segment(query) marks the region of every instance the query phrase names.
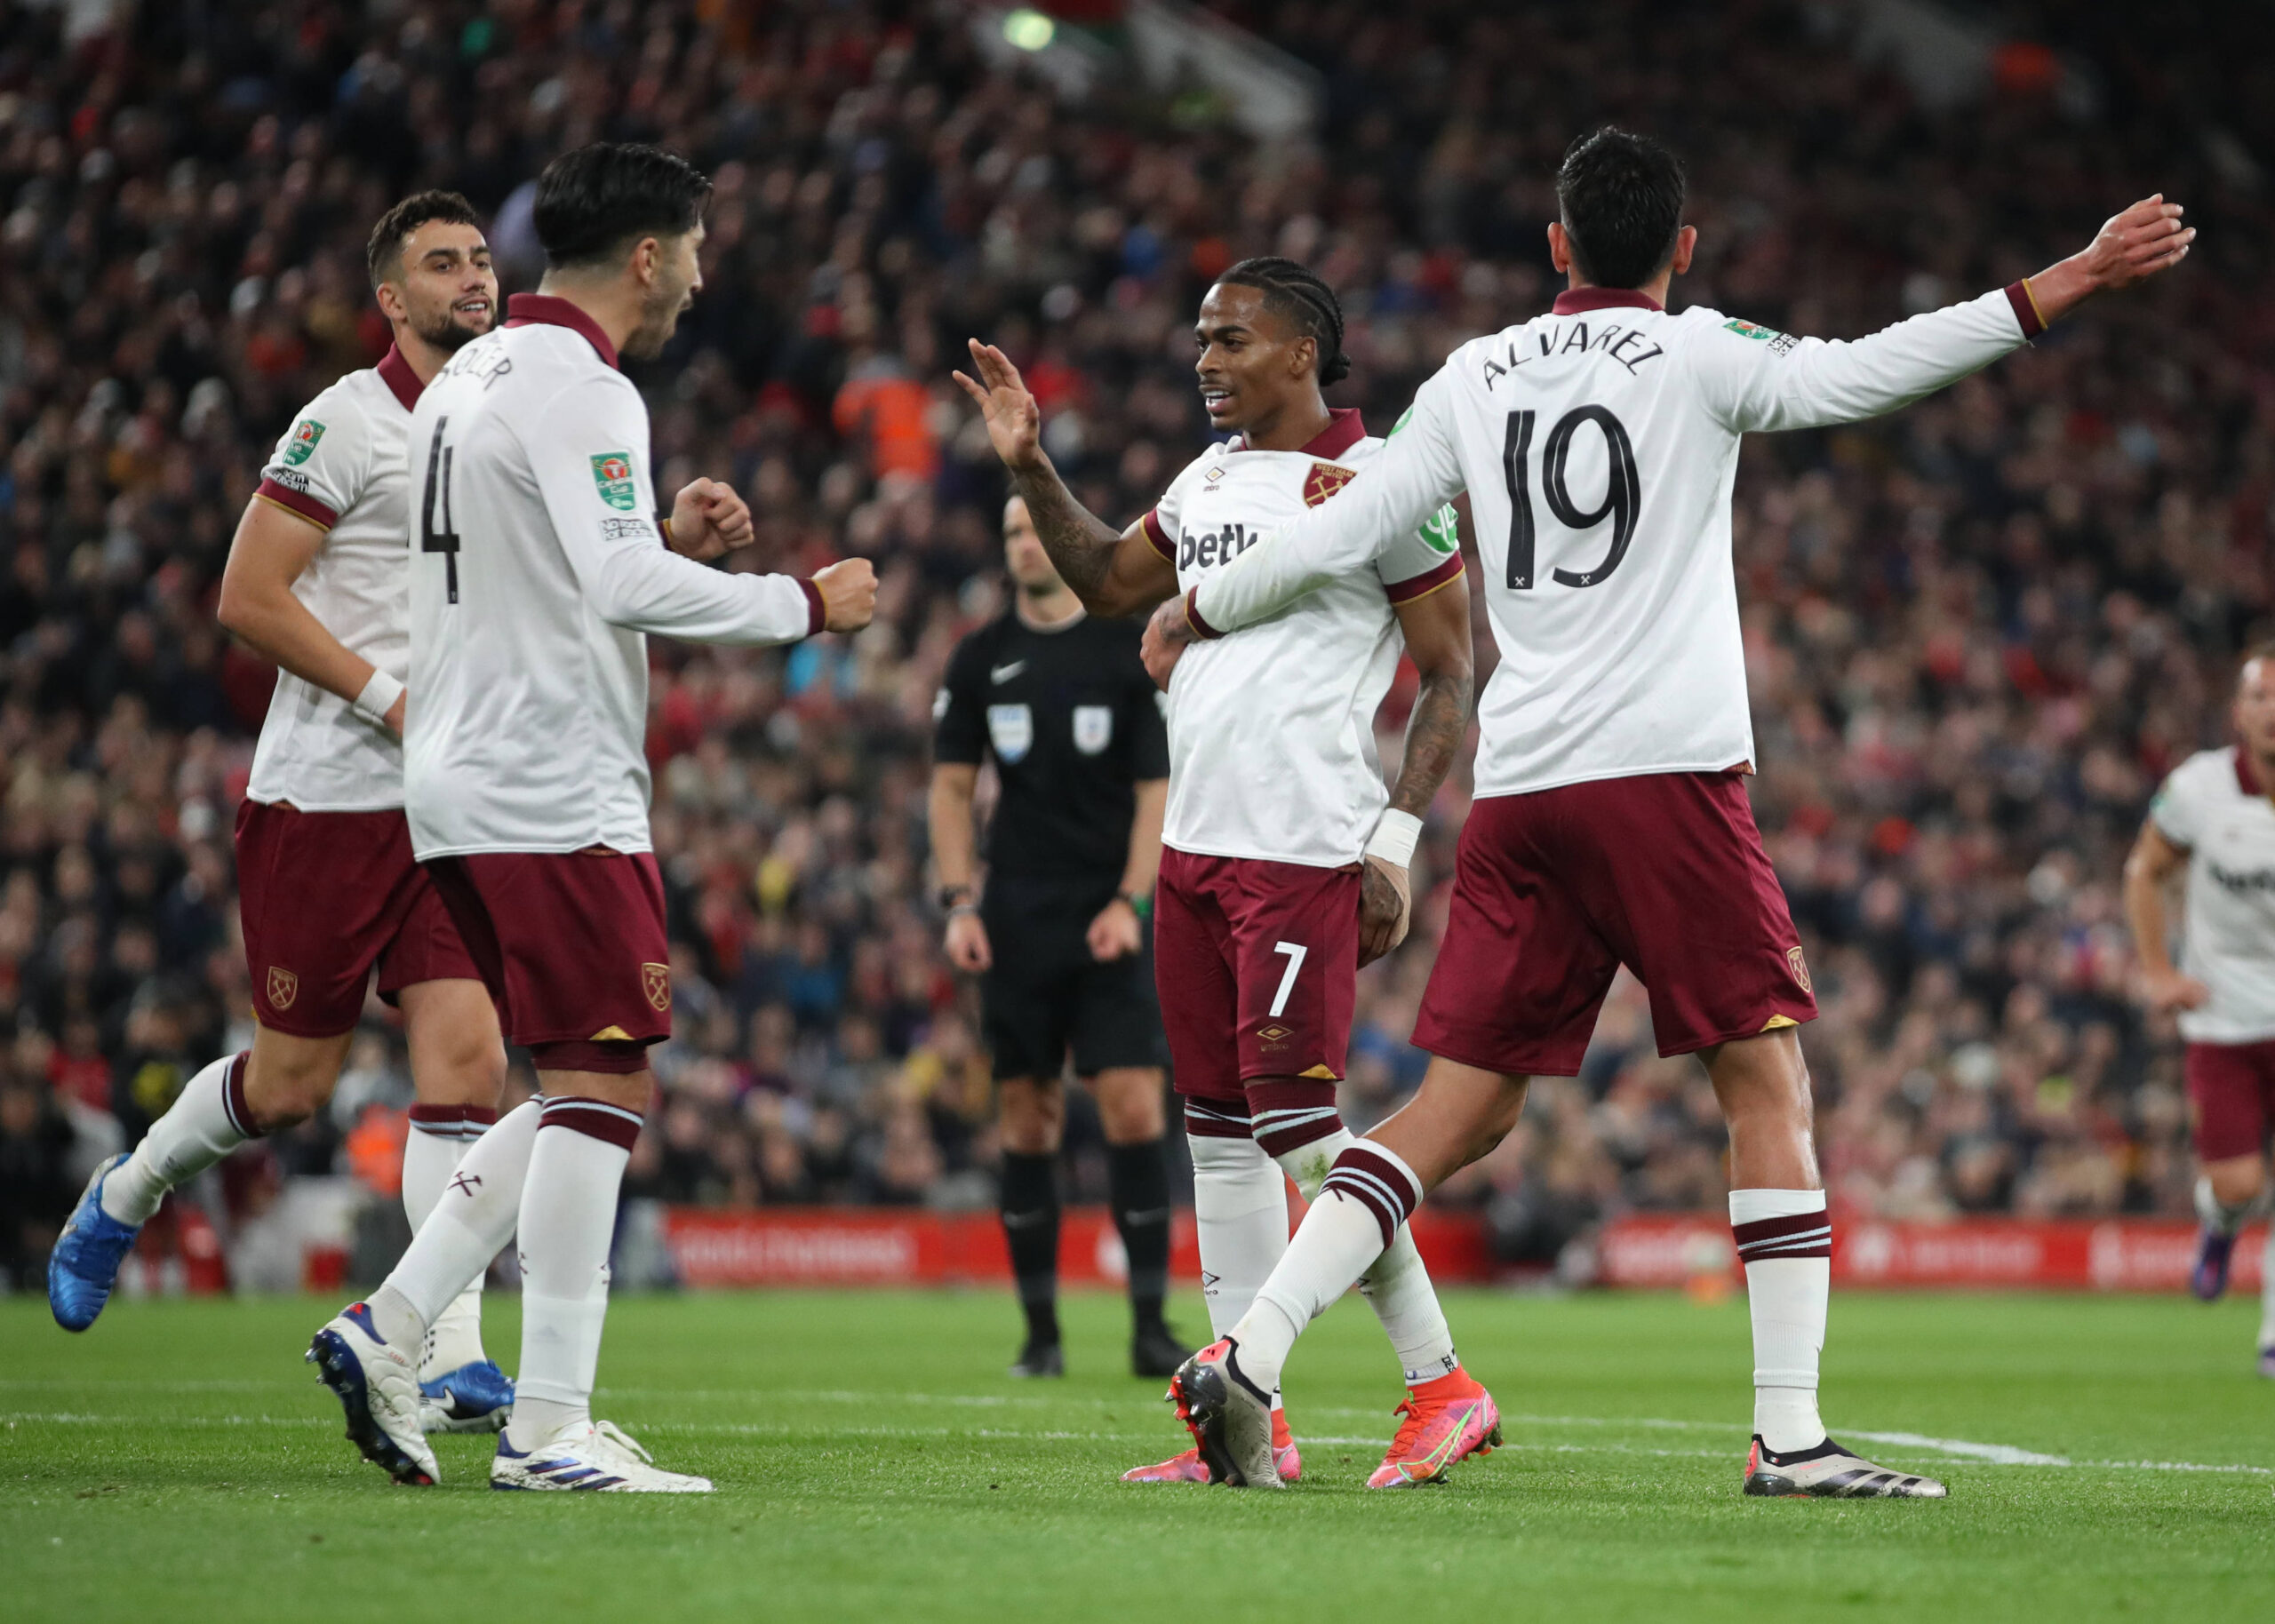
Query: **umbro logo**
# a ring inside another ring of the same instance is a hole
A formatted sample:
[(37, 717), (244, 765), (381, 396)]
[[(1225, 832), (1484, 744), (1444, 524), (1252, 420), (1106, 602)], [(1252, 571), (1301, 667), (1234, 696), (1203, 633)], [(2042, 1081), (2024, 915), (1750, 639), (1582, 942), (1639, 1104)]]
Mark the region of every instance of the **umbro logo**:
[(1225, 471), (1223, 467), (1219, 466), (1207, 471), (1205, 477), (1206, 482), (1212, 483), (1219, 480), (1224, 476)]
[(994, 684), (1002, 684), (1013, 679), (1026, 669), (1026, 663), (1024, 659), (1005, 665), (993, 667), (990, 672), (991, 682)]

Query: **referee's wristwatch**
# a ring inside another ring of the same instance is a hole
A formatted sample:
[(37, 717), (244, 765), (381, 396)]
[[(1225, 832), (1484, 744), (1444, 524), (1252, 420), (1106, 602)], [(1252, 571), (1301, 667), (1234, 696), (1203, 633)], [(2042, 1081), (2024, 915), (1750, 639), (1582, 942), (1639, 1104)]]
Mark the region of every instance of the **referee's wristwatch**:
[(1128, 905), (1141, 922), (1150, 919), (1153, 907), (1153, 898), (1151, 895), (1123, 890), (1115, 893), (1115, 898)]
[(953, 915), (961, 912), (976, 912), (975, 892), (973, 887), (968, 884), (941, 886), (936, 895), (937, 904), (944, 914)]

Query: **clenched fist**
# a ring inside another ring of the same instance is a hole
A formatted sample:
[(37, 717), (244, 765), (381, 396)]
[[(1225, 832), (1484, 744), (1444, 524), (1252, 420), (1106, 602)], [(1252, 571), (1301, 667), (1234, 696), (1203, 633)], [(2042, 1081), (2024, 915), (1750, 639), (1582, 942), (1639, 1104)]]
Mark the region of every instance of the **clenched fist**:
[(856, 632), (869, 625), (876, 609), (877, 581), (873, 565), (867, 559), (853, 558), (836, 562), (818, 572), (810, 580), (821, 595), (825, 611), (825, 630), (844, 633)]

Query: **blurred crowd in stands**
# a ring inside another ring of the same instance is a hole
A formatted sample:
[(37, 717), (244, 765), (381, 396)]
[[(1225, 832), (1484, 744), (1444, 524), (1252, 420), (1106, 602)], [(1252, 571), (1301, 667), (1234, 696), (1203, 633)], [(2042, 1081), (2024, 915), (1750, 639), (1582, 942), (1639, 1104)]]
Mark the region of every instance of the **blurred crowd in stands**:
[[(530, 179), (554, 153), (599, 137), (664, 141), (715, 176), (703, 295), (668, 355), (636, 374), (652, 402), (659, 488), (721, 474), (749, 497), (760, 540), (738, 567), (808, 571), (838, 554), (874, 556), (883, 580), (874, 629), (781, 652), (654, 648), (655, 837), (669, 882), (679, 1013), (630, 1187), (672, 1201), (986, 1204), (995, 1160), (987, 1066), (929, 904), (922, 805), (930, 700), (954, 640), (1000, 609), (997, 466), (947, 370), (973, 333), (1007, 348), (1044, 404), (1048, 448), (1090, 507), (1118, 524), (1136, 517), (1207, 438), (1189, 372), (1191, 314), (1214, 271), (1251, 252), (1302, 258), (1341, 291), (1355, 376), (1333, 393), (1382, 430), (1449, 348), (1545, 306), (1553, 167), (1569, 138), (1608, 118), (1662, 134), (1688, 156), (1701, 249), (1676, 296), (1803, 333), (1850, 336), (2033, 271), (2151, 190), (2185, 200), (2205, 235), (2187, 269), (1889, 422), (1751, 442), (1736, 489), (1736, 546), (1761, 763), (1753, 800), (1803, 930), (1824, 1017), (1808, 1031), (1827, 1177), (1843, 1209), (1906, 1217), (2185, 1210), (2185, 1112), (2171, 1031), (2138, 1014), (2115, 891), (2121, 855), (2161, 774), (2223, 733), (2231, 657), (2270, 612), (2275, 329), (2264, 260), (2275, 97), (2264, 67), (2207, 55), (2009, 50), (1984, 100), (1935, 114), (1836, 28), (1839, 7), (1597, 4), (1230, 6), (1227, 14), (1320, 71), (1328, 115), (1316, 142), (1255, 147), (1206, 94), (1155, 95), (1113, 75), (1075, 106), (983, 51), (965, 5), (859, 0), (375, 0), (128, 6), (0, 2), (0, 1269), (31, 1268), (95, 1155), (132, 1139), (201, 1063), (250, 1037), (228, 837), (270, 679), (213, 621), (220, 567), (259, 466), (299, 403), (386, 346), (360, 261), (370, 222), (408, 188), (455, 187), (486, 213), (509, 290), (535, 285)], [(1545, 1257), (1606, 1213), (1720, 1204), (1724, 1133), (1699, 1067), (1655, 1055), (1642, 991), (1622, 983), (1579, 1079), (1541, 1082), (1520, 1132), (1435, 1199), (1484, 1206), (1512, 1257)], [(1407, 1045), (1467, 795), (1459, 774), (1435, 808), (1417, 877), (1424, 927), (1365, 978), (1345, 1104), (1361, 1125), (1393, 1110), (1425, 1061)], [(232, 1189), (337, 1171), (387, 1189), (409, 1090), (399, 1041), (378, 1002), (333, 1111), (260, 1150)], [(1103, 1181), (1077, 1123), (1077, 1188)], [(1381, 719), (1393, 760), (1407, 687)]]

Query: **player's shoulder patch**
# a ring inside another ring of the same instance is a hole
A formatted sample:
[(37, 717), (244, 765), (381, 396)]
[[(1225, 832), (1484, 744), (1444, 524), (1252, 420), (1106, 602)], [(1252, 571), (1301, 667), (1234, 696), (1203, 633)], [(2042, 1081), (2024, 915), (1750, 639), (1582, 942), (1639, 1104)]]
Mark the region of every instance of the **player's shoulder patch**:
[(1765, 344), (1772, 354), (1783, 357), (1797, 346), (1800, 340), (1792, 336), (1760, 324), (1737, 318), (1728, 318), (1720, 324), (1724, 329), (1748, 339)]

